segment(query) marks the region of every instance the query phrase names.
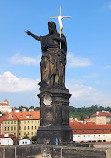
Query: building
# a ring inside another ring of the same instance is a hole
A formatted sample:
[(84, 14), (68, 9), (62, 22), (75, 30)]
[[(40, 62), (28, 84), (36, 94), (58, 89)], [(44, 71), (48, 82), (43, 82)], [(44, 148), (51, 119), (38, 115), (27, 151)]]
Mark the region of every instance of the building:
[(21, 139), (25, 137), (32, 138), (32, 137), (37, 135), (37, 130), (40, 125), (40, 113), (39, 109), (38, 111), (20, 111), (16, 110), (18, 111), (14, 111), (10, 113), (8, 113), (6, 114), (4, 119), (3, 122), (3, 133), (6, 134), (6, 133), (13, 134), (19, 139)]
[(0, 145), (12, 145), (16, 144), (16, 137), (14, 135), (8, 134), (4, 134), (6, 135), (0, 135)]
[(32, 141), (29, 139), (22, 139), (20, 140), (19, 141), (19, 145), (28, 145), (32, 144)]
[(91, 115), (91, 121), (95, 122), (97, 124), (101, 124), (99, 125), (104, 124), (111, 124), (111, 113), (108, 111), (97, 111), (95, 114)]
[(5, 116), (4, 117), (1, 113), (0, 116), (0, 135), (3, 135), (3, 120)]
[(12, 108), (11, 108), (7, 99), (6, 99), (2, 102), (4, 103), (0, 103), (0, 110), (2, 113), (11, 112), (12, 110)]
[(81, 124), (77, 123), (79, 124), (70, 124), (71, 129), (72, 127), (73, 133), (73, 141), (76, 142), (111, 142), (111, 125), (104, 125), (88, 124)]

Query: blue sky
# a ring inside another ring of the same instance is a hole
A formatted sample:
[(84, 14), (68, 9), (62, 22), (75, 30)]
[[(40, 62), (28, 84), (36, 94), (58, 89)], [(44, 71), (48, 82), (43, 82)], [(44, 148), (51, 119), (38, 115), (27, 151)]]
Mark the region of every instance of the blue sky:
[[(62, 6), (62, 15), (67, 16), (72, 16), (72, 19), (63, 19), (63, 33), (67, 39), (68, 50), (67, 55), (66, 78), (66, 87), (69, 88), (70, 92), (72, 96), (70, 100), (70, 105), (77, 107), (88, 106), (95, 104), (106, 106), (111, 106), (111, 83), (110, 85), (111, 77), (111, 10), (111, 0), (72, 0), (66, 1), (58, 0), (54, 1), (50, 0), (44, 1), (46, 0), (35, 0), (31, 1), (27, 0), (0, 0), (0, 102), (3, 102), (6, 97), (8, 99), (11, 106), (18, 106), (22, 105), (27, 106), (39, 106), (39, 99), (36, 97), (39, 92), (39, 86), (37, 85), (40, 79), (40, 70), (39, 61), (40, 63), (41, 50), (40, 43), (32, 38), (26, 35), (24, 31), (29, 30), (37, 35), (44, 35), (48, 34), (48, 29), (47, 22), (53, 20), (48, 18), (51, 16), (59, 16), (59, 7)], [(59, 31), (59, 25), (57, 19), (53, 19), (54, 22), (56, 22), (58, 31)]]

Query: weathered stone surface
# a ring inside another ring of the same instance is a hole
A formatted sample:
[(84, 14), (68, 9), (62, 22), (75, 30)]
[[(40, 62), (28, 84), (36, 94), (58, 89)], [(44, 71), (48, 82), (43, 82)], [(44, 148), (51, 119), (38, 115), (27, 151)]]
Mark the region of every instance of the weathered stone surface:
[[(56, 138), (58, 139), (58, 143), (61, 144), (68, 144), (72, 143), (73, 138), (72, 130), (69, 126), (69, 99), (71, 95), (70, 95), (68, 90), (66, 89), (55, 89), (57, 88), (50, 89), (46, 89), (40, 88), (41, 91), (39, 95), (40, 100), (41, 116), (40, 121), (41, 123), (39, 128), (37, 132), (37, 143), (40, 144), (50, 144), (55, 145), (56, 143)], [(46, 98), (48, 98), (50, 99), (46, 101)]]
[(111, 158), (111, 149), (98, 149), (94, 148), (78, 147), (73, 147), (67, 146), (69, 147), (64, 146), (40, 145), (31, 145), (27, 146), (27, 145), (25, 146), (0, 146), (0, 158)]

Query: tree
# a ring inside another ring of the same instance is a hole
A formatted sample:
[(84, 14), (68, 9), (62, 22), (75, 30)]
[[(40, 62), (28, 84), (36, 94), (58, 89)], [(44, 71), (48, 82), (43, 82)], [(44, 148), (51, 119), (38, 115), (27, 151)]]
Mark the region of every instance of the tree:
[(32, 139), (32, 141), (37, 141), (37, 136), (34, 136), (30, 139)]

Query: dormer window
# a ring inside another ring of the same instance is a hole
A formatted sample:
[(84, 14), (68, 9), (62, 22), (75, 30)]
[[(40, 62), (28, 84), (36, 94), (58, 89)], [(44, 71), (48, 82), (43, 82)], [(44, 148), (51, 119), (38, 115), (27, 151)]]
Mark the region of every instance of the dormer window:
[(12, 115), (10, 113), (9, 118), (12, 118)]
[(26, 118), (32, 118), (32, 115), (27, 115)]

